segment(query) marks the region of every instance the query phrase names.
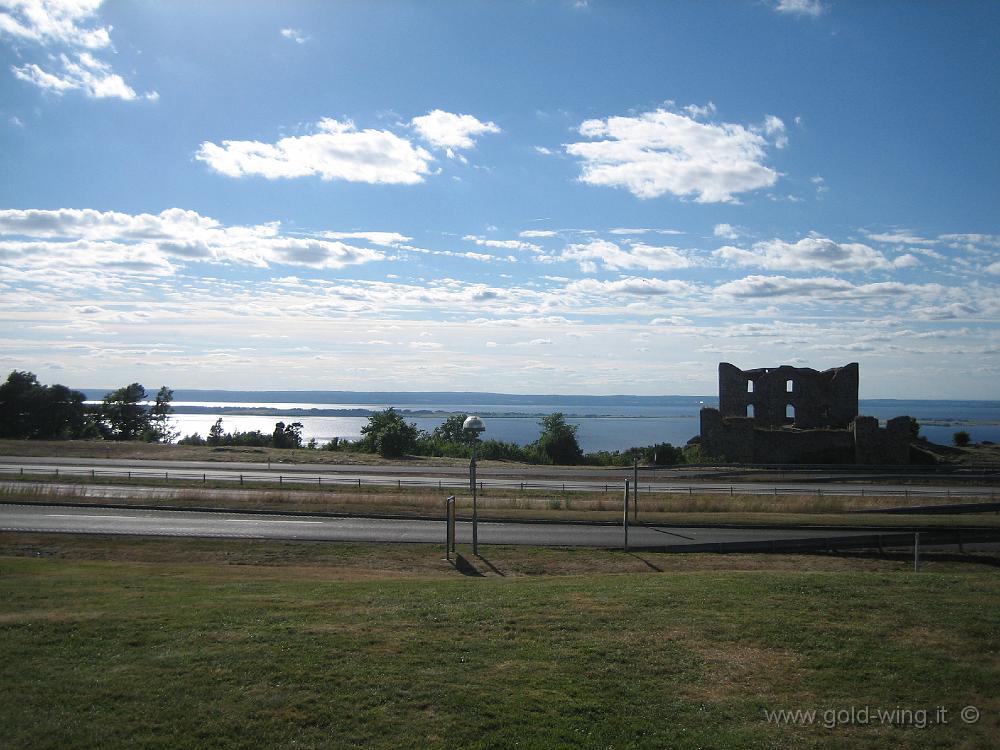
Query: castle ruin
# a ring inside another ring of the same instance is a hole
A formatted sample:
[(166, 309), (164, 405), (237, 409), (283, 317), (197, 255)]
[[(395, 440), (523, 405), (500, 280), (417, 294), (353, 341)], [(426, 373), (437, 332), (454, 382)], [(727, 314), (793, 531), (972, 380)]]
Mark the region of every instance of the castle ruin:
[(858, 415), (859, 364), (853, 363), (821, 372), (812, 369), (787, 366), (744, 370), (724, 362), (719, 364), (719, 409), (703, 408), (701, 412), (701, 447), (704, 455), (738, 463), (816, 463), (909, 464), (910, 417), (902, 416), (889, 420), (885, 427), (880, 427), (877, 418)]

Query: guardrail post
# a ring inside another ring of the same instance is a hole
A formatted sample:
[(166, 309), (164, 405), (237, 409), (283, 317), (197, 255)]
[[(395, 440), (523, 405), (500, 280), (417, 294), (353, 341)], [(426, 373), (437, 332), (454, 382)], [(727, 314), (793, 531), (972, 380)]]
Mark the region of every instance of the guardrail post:
[(244, 478), (243, 474), (240, 474), (240, 481), (241, 487), (244, 483)]
[(914, 572), (918, 572), (919, 568), (920, 540), (920, 533), (915, 531), (914, 536)]
[(204, 485), (207, 481), (207, 474), (203, 473), (203, 483)]
[(94, 469), (92, 469), (92, 480), (95, 479), (96, 479), (96, 470)]

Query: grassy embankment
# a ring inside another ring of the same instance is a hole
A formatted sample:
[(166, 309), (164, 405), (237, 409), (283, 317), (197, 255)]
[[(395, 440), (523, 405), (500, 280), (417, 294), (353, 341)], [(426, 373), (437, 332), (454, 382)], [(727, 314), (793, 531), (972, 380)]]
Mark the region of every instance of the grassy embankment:
[[(419, 545), (382, 547), (212, 540), (161, 540), (2, 534), (0, 546), (0, 747), (207, 747), (538, 748), (993, 747), (1000, 725), (1000, 578), (987, 566), (932, 558), (918, 575), (906, 560), (820, 556), (668, 555), (488, 547), (488, 560), (466, 561), (466, 577), (440, 560), (440, 551)], [(911, 721), (895, 725), (873, 721), (825, 727), (831, 711), (865, 708), (910, 711)], [(765, 710), (819, 710), (815, 725), (768, 724)], [(978, 706), (980, 720), (966, 725), (958, 715), (963, 706)], [(947, 724), (933, 724), (939, 705), (947, 710)]]
[[(100, 481), (53, 485), (47, 482), (15, 481), (0, 485), (0, 502), (26, 503), (137, 504), (160, 507), (274, 511), (439, 518), (444, 514), (444, 496), (456, 490), (438, 491), (412, 487), (356, 487), (337, 485), (293, 490), (285, 488), (243, 489), (204, 486), (200, 483), (161, 482), (158, 486), (145, 480), (110, 484)], [(888, 507), (915, 503), (900, 497), (862, 497), (676, 494), (641, 493), (639, 523), (682, 525), (810, 525), (926, 528), (955, 527), (1000, 528), (1000, 514), (898, 515), (847, 512), (857, 508)], [(519, 491), (487, 489), (478, 496), (481, 519), (622, 522), (622, 499), (619, 493), (594, 493), (529, 490)], [(471, 517), (472, 496), (467, 492), (458, 494), (458, 510), (461, 518)]]

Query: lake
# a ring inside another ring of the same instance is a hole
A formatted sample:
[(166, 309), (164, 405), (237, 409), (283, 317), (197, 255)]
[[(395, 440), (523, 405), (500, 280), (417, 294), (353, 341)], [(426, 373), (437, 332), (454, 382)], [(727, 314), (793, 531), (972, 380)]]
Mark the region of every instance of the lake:
[[(718, 402), (714, 397), (551, 397), (548, 403), (540, 397), (523, 397), (525, 404), (512, 396), (463, 402), (460, 398), (445, 397), (436, 402), (428, 398), (409, 400), (356, 402), (350, 398), (295, 400), (282, 393), (282, 400), (267, 400), (249, 391), (223, 400), (177, 400), (171, 421), (182, 437), (197, 432), (204, 438), (215, 421), (221, 416), (225, 431), (272, 431), (277, 421), (302, 423), (304, 440), (315, 439), (322, 444), (336, 437), (358, 440), (369, 413), (393, 406), (420, 429), (431, 431), (453, 413), (473, 413), (482, 416), (488, 426), (483, 438), (526, 444), (538, 438), (540, 417), (560, 410), (571, 424), (578, 425), (578, 439), (584, 451), (617, 450), (663, 442), (682, 445), (699, 432), (699, 411), (702, 405), (716, 407)], [(973, 440), (1000, 442), (1000, 401), (868, 400), (860, 400), (860, 413), (884, 420), (906, 414), (921, 422), (921, 434), (936, 443), (951, 444), (953, 434), (961, 429), (969, 432)], [(269, 409), (274, 413), (222, 413), (226, 409), (254, 410)]]

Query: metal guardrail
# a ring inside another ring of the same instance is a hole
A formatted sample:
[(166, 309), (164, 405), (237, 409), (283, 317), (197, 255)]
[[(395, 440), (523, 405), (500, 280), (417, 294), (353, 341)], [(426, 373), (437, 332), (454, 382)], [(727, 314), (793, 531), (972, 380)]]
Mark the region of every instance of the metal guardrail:
[[(254, 472), (241, 473), (231, 472), (223, 473), (136, 469), (131, 470), (66, 467), (50, 469), (43, 467), (29, 469), (0, 466), (0, 473), (21, 477), (50, 476), (58, 478), (84, 477), (93, 480), (102, 478), (151, 479), (166, 481), (209, 482), (229, 482), (241, 485), (254, 484), (352, 486), (369, 486), (424, 487), (441, 489), (468, 487), (468, 478), (447, 479), (410, 477), (406, 478), (374, 478), (295, 474), (289, 475)], [(826, 484), (812, 488), (772, 486), (768, 487), (739, 487), (735, 485), (679, 484), (645, 483), (639, 488), (647, 493), (693, 495), (698, 494), (726, 495), (835, 497), (840, 496), (923, 498), (973, 498), (997, 500), (997, 489), (991, 488), (961, 487), (940, 489), (922, 488), (893, 489), (874, 486), (867, 488), (842, 488)], [(610, 482), (531, 482), (489, 479), (476, 481), (480, 491), (488, 488), (524, 491), (530, 490), (619, 493), (623, 484)]]

